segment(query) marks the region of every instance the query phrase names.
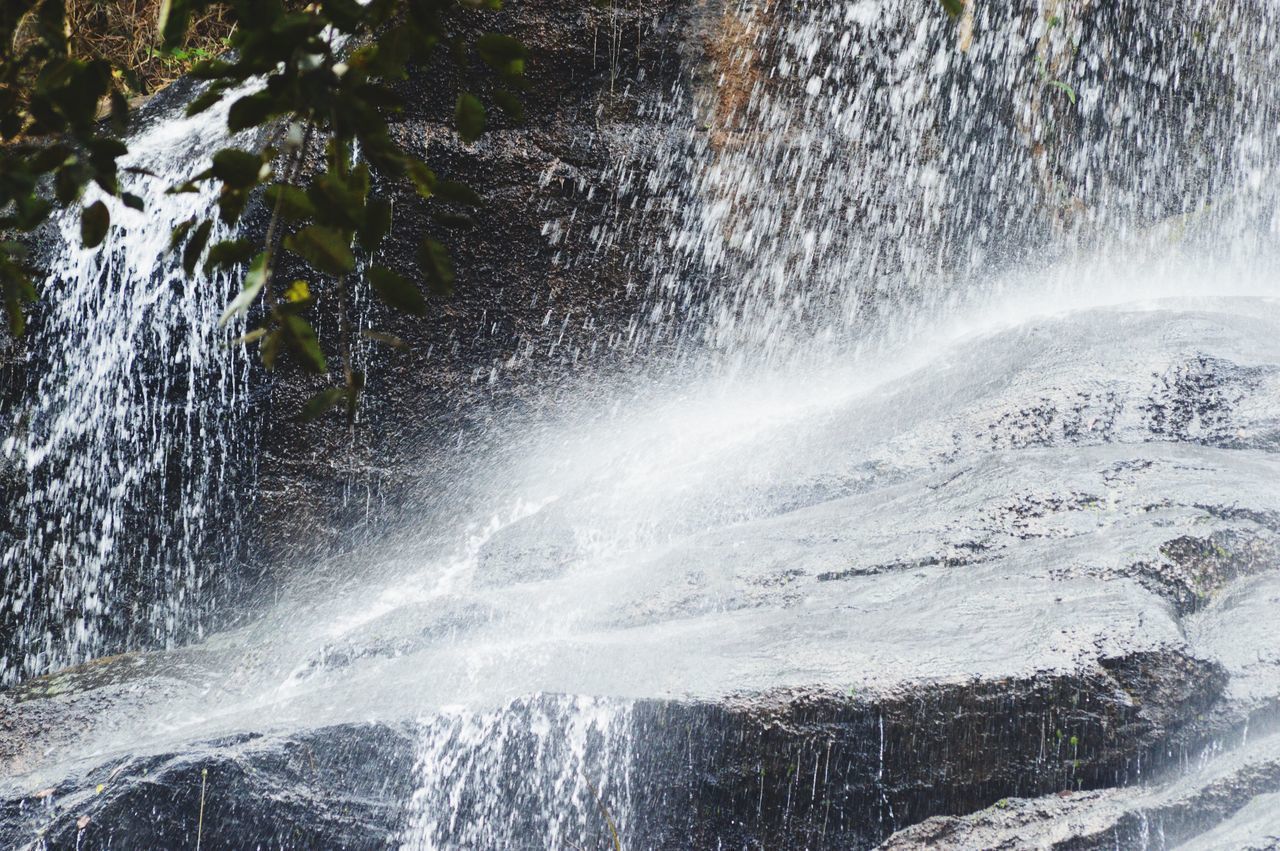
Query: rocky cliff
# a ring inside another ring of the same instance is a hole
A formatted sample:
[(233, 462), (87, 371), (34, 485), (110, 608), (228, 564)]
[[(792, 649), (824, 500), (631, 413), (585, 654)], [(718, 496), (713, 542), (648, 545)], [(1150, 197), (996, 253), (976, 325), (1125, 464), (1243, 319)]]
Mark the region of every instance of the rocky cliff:
[[(872, 363), (854, 360), (769, 387), (683, 393), (667, 408), (645, 397), (598, 425), (575, 423), (569, 393), (586, 398), (628, 361), (628, 320), (651, 293), (645, 254), (671, 211), (640, 214), (660, 192), (627, 193), (659, 151), (694, 150), (726, 168), (702, 187), (715, 200), (750, 131), (737, 120), (770, 77), (753, 47), (781, 13), (775, 4), (621, 3), (600, 7), (550, 0), (511, 4), (507, 25), (533, 49), (530, 123), (462, 147), (445, 130), (448, 97), (413, 79), (399, 133), (486, 198), (473, 229), (458, 237), (459, 294), (422, 322), (384, 317), (372, 306), (366, 321), (408, 341), (408, 351), (366, 351), (371, 388), (354, 435), (338, 418), (304, 426), (289, 417), (309, 388), (290, 380), (267, 384), (252, 408), (262, 427), (253, 563), (264, 567), (252, 619), (180, 650), (118, 655), (0, 692), (0, 844), (13, 847), (390, 848), (1097, 848), (1188, 841), (1204, 847), (1273, 847), (1279, 791), (1280, 633), (1274, 616), (1280, 563), (1280, 315), (1274, 303), (1184, 256), (1153, 274), (1203, 278), (1220, 297), (1116, 305), (1111, 291), (1150, 269), (1113, 260), (1069, 269), (1074, 298), (1063, 308), (1047, 286), (1003, 311), (978, 311)], [(447, 581), (437, 582), (429, 519), (446, 511), (481, 518)], [(578, 468), (552, 496), (490, 523), (494, 493)], [(743, 199), (711, 228), (730, 242), (754, 213)], [(409, 196), (397, 199), (397, 228), (435, 227)], [(520, 454), (531, 445), (569, 456), (529, 473)], [(1093, 17), (1069, 22), (1072, 39), (1118, 29)], [(496, 459), (480, 483), (462, 474), (476, 456)], [(788, 164), (796, 139), (778, 134), (777, 161)], [(1044, 233), (1083, 212), (1050, 210)], [(420, 532), (381, 548), (399, 526)], [(387, 260), (408, 270), (412, 261), (393, 247)], [(1062, 45), (1056, 75), (1077, 55)]]

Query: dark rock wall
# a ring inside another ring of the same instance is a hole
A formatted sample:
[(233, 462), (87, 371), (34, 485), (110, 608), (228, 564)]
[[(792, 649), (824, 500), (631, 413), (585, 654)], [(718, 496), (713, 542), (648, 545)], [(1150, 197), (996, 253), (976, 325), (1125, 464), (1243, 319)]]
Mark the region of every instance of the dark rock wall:
[[(301, 425), (292, 418), (313, 387), (291, 379), (275, 382), (263, 407), (261, 559), (268, 564), (354, 547), (401, 521), (423, 517), (434, 500), (461, 498), (449, 473), (502, 437), (479, 430), (500, 411), (514, 419), (555, 402), (544, 390), (585, 364), (596, 343), (595, 366), (606, 360), (598, 345), (615, 325), (625, 323), (644, 289), (635, 284), (628, 243), (596, 248), (593, 228), (617, 219), (615, 177), (619, 169), (648, 155), (670, 126), (657, 121), (656, 106), (677, 97), (697, 5), (675, 0), (626, 0), (605, 6), (571, 0), (509, 3), (501, 15), (488, 18), (529, 46), (527, 124), (515, 127), (497, 110), (491, 111), (491, 132), (474, 146), (463, 146), (449, 131), (455, 86), (430, 67), (403, 86), (408, 108), (392, 129), (406, 147), (423, 155), (442, 177), (467, 181), (485, 200), (472, 229), (444, 229), (412, 193), (396, 192), (393, 237), (379, 259), (417, 279), (414, 255), (419, 235), (430, 232), (451, 248), (459, 276), (453, 297), (430, 299), (431, 315), (422, 320), (388, 315), (378, 304), (369, 306), (364, 325), (395, 334), (408, 344), (408, 350), (366, 349), (358, 354), (368, 372), (368, 390), (354, 432), (336, 415), (315, 424)], [(544, 223), (572, 222), (556, 245), (543, 231)]]
[[(884, 697), (793, 691), (724, 702), (639, 701), (630, 706), (626, 751), (608, 760), (618, 774), (599, 805), (619, 820), (625, 847), (639, 849), (866, 848), (901, 828), (935, 816), (967, 813), (1003, 798), (1114, 786), (1178, 763), (1204, 744), (1211, 731), (1192, 720), (1218, 696), (1225, 677), (1212, 665), (1188, 659), (1130, 657), (1115, 662), (1116, 670), (1008, 681), (910, 687)], [(192, 847), (199, 830), (202, 848), (389, 848), (413, 841), (422, 730), (413, 724), (328, 726), (283, 736), (250, 734), (188, 746), (174, 754), (109, 759), (46, 790), (0, 801), (0, 841), (14, 845), (39, 834), (49, 848)], [(564, 789), (550, 800), (566, 812), (547, 813), (522, 795), (528, 783), (553, 782), (562, 769), (540, 778), (532, 759), (547, 736), (566, 736), (568, 730), (534, 728), (557, 712), (555, 695), (514, 702), (506, 711), (516, 720), (497, 741), (469, 745), (491, 750), (480, 788), (468, 787), (464, 742), (448, 782), (458, 784), (459, 795), (430, 797), (455, 801), (456, 812), (422, 814), (456, 826), (444, 847), (464, 847), (477, 824), (490, 824), (500, 848), (547, 848), (547, 816), (572, 822)], [(572, 828), (582, 848), (612, 848), (603, 816)]]

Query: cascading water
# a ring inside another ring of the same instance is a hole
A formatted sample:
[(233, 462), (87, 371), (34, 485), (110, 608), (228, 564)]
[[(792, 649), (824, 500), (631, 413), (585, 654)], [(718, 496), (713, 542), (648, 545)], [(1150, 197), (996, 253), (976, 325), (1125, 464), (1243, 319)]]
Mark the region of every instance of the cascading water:
[[(1124, 784), (1147, 781), (1196, 750), (1208, 775), (1272, 758), (1248, 727), (1280, 701), (1280, 673), (1259, 648), (1280, 646), (1266, 616), (1276, 585), (1280, 363), (1277, 268), (1280, 38), (1272, 4), (970, 4), (957, 23), (911, 1), (729, 3), (708, 23), (707, 59), (667, 102), (645, 106), (667, 126), (658, 150), (617, 166), (617, 214), (592, 234), (591, 247), (639, 243), (632, 268), (648, 282), (643, 308), (611, 346), (637, 356), (639, 375), (557, 389), (558, 412), (491, 426), (506, 444), (474, 461), (469, 486), (492, 497), (478, 517), (439, 510), (383, 552), (308, 569), (261, 620), (185, 651), (193, 684), (149, 705), (145, 724), (127, 712), (99, 720), (29, 772), (39, 786), (79, 759), (148, 755), (249, 730), (312, 730), (358, 722), (393, 726), (411, 741), (405, 814), (378, 842), (410, 849), (505, 847), (862, 847), (933, 815), (969, 812), (1010, 796), (1058, 793), (1040, 809), (1074, 806), (1073, 789), (1112, 787), (1093, 813), (1117, 845), (1130, 816), (1146, 838), (1181, 829), (1173, 810), (1214, 810), (1162, 785), (1134, 804)], [(554, 221), (543, 232), (556, 244), (574, 223)]]
[[(572, 458), (545, 451), (521, 480), (540, 483), (520, 498), (542, 508), (491, 534), (471, 567), (470, 590), (443, 591), (499, 608), (502, 627), (463, 638), (473, 699), (506, 676), (498, 693), (537, 689), (639, 696), (684, 688), (711, 694), (808, 681), (830, 682), (835, 670), (756, 659), (744, 669), (730, 645), (776, 646), (736, 620), (770, 597), (757, 583), (788, 582), (718, 563), (704, 551), (754, 546), (753, 557), (834, 569), (896, 537), (834, 530), (854, 541), (819, 557), (730, 529), (889, 486), (971, 451), (959, 437), (920, 424), (963, 403), (914, 376), (971, 357), (956, 341), (1043, 315), (1174, 295), (1274, 294), (1279, 93), (1266, 74), (1279, 58), (1273, 8), (1227, 9), (1213, 3), (1097, 9), (1090, 3), (972, 4), (957, 26), (908, 2), (730, 3), (712, 51), (716, 85), (690, 101), (651, 107), (661, 116), (693, 112), (636, 182), (633, 166), (620, 170), (620, 207), (634, 209), (646, 186), (653, 244), (639, 265), (650, 277), (647, 306), (621, 345), (657, 354), (672, 339), (686, 361), (684, 375), (712, 376), (728, 363), (729, 381), (699, 379), (629, 428), (625, 400), (583, 434), (563, 438)], [(512, 778), (503, 736), (459, 742), (456, 724), (426, 725), (417, 812), (458, 815), (460, 794), (482, 798), (460, 812), (481, 814), (446, 847), (511, 847), (538, 835), (555, 848), (559, 830), (530, 828), (505, 808), (524, 798), (491, 783), (486, 797), (467, 777)], [(499, 710), (489, 732), (514, 724), (543, 751), (565, 731)], [(546, 783), (560, 768), (535, 764), (513, 773), (521, 782)], [(1090, 431), (1105, 413), (1087, 393), (1075, 416)], [(894, 823), (893, 804), (880, 787), (879, 829)], [(517, 584), (513, 600), (483, 589), (524, 579), (551, 586)], [(798, 591), (789, 602), (822, 619), (822, 606)], [(880, 717), (876, 786), (885, 774), (884, 717)], [(582, 794), (581, 782), (557, 799), (566, 817)], [(973, 545), (958, 539), (944, 559), (969, 560)], [(806, 630), (794, 624), (790, 652), (803, 659)], [(924, 395), (885, 392), (909, 375)], [(431, 831), (418, 822), (404, 847), (420, 847)], [(680, 636), (686, 617), (716, 625)], [(674, 648), (691, 639), (710, 665)], [(515, 675), (496, 656), (538, 671)], [(447, 753), (468, 769), (439, 771)], [(889, 550), (903, 557), (905, 527)], [(995, 376), (1018, 360), (988, 363)], [(595, 246), (619, 238), (602, 227)], [(543, 229), (557, 243), (561, 222)], [(522, 602), (540, 613), (514, 616)], [(891, 521), (867, 513), (860, 524)]]
[(627, 705), (589, 698), (549, 697), (519, 701), (491, 712), (450, 711), (426, 723), (421, 733), (425, 746), (417, 762), (419, 790), (411, 803), (412, 816), (403, 847), (408, 851), (431, 851), (441, 848), (505, 847), (520, 837), (541, 837), (550, 848), (585, 841), (596, 837), (628, 834), (626, 805), (631, 757)]
[(731, 3), (720, 26), (712, 71), (718, 84), (695, 102), (690, 138), (659, 154), (654, 175), (676, 175), (652, 252), (650, 323), (672, 326), (656, 336), (695, 336), (740, 358), (808, 356), (822, 338), (862, 341), (956, 305), (990, 286), (1001, 270), (1042, 267), (1067, 256), (1091, 260), (1108, 251), (1157, 261), (1191, 248), (1198, 259), (1254, 258), (1266, 247), (1276, 206), (1276, 94), (1267, 76), (1276, 59), (1275, 9), (1268, 5), (1180, 4), (1176, 10), (1148, 3), (1101, 7), (1090, 3), (970, 4), (958, 25), (907, 2)]
[(235, 538), (236, 512), (219, 510), (227, 504), (229, 480), (241, 458), (252, 457), (252, 436), (242, 427), (248, 369), (241, 349), (216, 322), (234, 285), (225, 274), (189, 281), (168, 246), (170, 230), (189, 217), (206, 214), (215, 201), (208, 191), (170, 195), (163, 190), (188, 180), (202, 160), (227, 142), (221, 113), (183, 120), (164, 114), (130, 140), (131, 152), (120, 166), (145, 170), (132, 188), (149, 199), (144, 213), (107, 198), (115, 225), (100, 250), (79, 249), (79, 210), (70, 210), (56, 225), (64, 250), (52, 254), (42, 312), (27, 361), (32, 389), (17, 407), (2, 449), (26, 480), (14, 527), (22, 531), (0, 557), (0, 632), (10, 653), (0, 661), (0, 683), (8, 684), (127, 646), (158, 646), (198, 632), (206, 617), (217, 541)]

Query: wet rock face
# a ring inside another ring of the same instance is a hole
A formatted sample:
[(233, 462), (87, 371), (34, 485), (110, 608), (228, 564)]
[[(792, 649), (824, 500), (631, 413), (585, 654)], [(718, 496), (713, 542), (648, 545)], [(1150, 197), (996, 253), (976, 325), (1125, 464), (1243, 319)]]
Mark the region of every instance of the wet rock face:
[[(555, 758), (566, 765), (542, 766), (540, 755), (583, 723), (582, 702), (549, 696), (516, 702), (477, 727), (486, 735), (470, 739), (449, 724), (341, 725), (282, 736), (247, 734), (192, 745), (177, 753), (114, 757), (38, 790), (0, 802), (0, 839), (17, 848), (27, 837), (42, 836), (48, 847), (188, 847), (202, 831), (202, 847), (385, 848), (427, 838), (421, 823), (429, 819), (449, 825), (429, 833), (447, 847), (471, 847), (481, 824), (500, 847), (538, 847), (562, 817), (579, 840), (604, 839), (599, 812), (547, 815), (530, 797), (569, 810), (571, 801), (539, 785), (557, 777), (573, 786), (609, 782), (598, 792), (602, 809), (619, 822), (628, 846), (665, 849), (866, 847), (899, 825), (914, 823), (936, 813), (965, 812), (1012, 788), (1026, 794), (1127, 780), (1157, 740), (1163, 749), (1176, 740), (1185, 719), (1213, 700), (1222, 675), (1192, 661), (1142, 660), (1162, 682), (1128, 702), (1117, 683), (1058, 678), (919, 689), (884, 700), (795, 692), (718, 703), (663, 701), (614, 702), (610, 711), (619, 719), (613, 738), (587, 737)], [(425, 787), (428, 804), (448, 804), (448, 811), (432, 811), (418, 799), (433, 744), (444, 739), (445, 789)], [(597, 715), (604, 704), (584, 704)]]
[[(941, 813), (965, 813), (999, 796), (1105, 786), (1134, 779), (1143, 765), (1150, 771), (1174, 741), (1190, 742), (1186, 721), (1216, 699), (1222, 672), (1191, 660), (1143, 659), (1127, 663), (1142, 682), (1067, 677), (917, 689), (881, 701), (850, 695), (791, 692), (719, 703), (667, 701), (616, 702), (614, 738), (582, 738), (581, 751), (566, 750), (547, 775), (537, 756), (583, 723), (582, 702), (548, 696), (514, 703), (477, 727), (485, 735), (470, 739), (449, 725), (342, 725), (282, 736), (245, 734), (190, 746), (178, 753), (114, 758), (0, 805), (0, 839), (16, 847), (28, 837), (41, 835), (49, 847), (188, 847), (202, 831), (202, 847), (363, 848), (400, 847), (426, 837), (423, 821), (445, 822), (429, 836), (447, 847), (470, 847), (483, 823), (495, 844), (534, 848), (553, 828), (568, 829), (583, 847), (610, 847), (600, 813), (557, 814), (550, 820), (531, 798), (568, 810), (571, 802), (538, 785), (558, 776), (584, 791), (575, 769), (590, 783), (604, 783), (599, 804), (620, 824), (627, 847), (677, 849), (866, 847), (896, 828)], [(432, 744), (443, 740), (444, 775), (428, 772)], [(424, 775), (445, 783), (419, 800)]]
[(484, 18), (524, 42), (530, 53), (525, 125), (515, 125), (496, 108), (490, 114), (490, 132), (474, 146), (461, 145), (450, 128), (457, 82), (445, 64), (423, 69), (402, 86), (406, 109), (391, 128), (398, 141), (430, 163), (443, 178), (465, 181), (485, 202), (470, 214), (474, 227), (443, 229), (425, 203), (403, 188), (395, 193), (393, 232), (379, 260), (418, 280), (416, 245), (427, 232), (449, 245), (459, 276), (454, 297), (430, 299), (430, 315), (422, 319), (393, 315), (377, 304), (368, 306), (363, 325), (395, 334), (409, 346), (405, 352), (358, 346), (369, 380), (360, 424), (353, 434), (336, 421), (301, 426), (293, 415), (314, 390), (296, 375), (270, 389), (259, 480), (263, 483), (262, 561), (273, 564), (360, 545), (447, 492), (451, 501), (465, 496), (439, 483), (449, 480), (449, 470), (491, 447), (476, 435), (497, 413), (515, 417), (548, 400), (538, 392), (586, 362), (589, 351), (629, 317), (644, 289), (635, 285), (630, 243), (600, 235), (620, 228), (619, 175), (630, 169), (643, 174), (643, 162), (672, 128), (659, 109), (679, 86), (699, 4), (670, 0), (597, 4), (575, 0), (508, 2), (501, 15)]
[[(114, 844), (187, 843), (198, 818), (198, 770), (218, 778), (217, 847), (246, 847), (267, 840), (289, 847), (544, 847), (543, 837), (564, 837), (583, 847), (611, 848), (606, 811), (630, 847), (651, 848), (1003, 847), (1128, 847), (1161, 826), (1168, 838), (1258, 845), (1275, 827), (1264, 806), (1277, 793), (1273, 736), (1280, 700), (1280, 569), (1274, 549), (1278, 467), (1269, 441), (1276, 405), (1265, 380), (1233, 397), (1221, 441), (1165, 434), (1144, 413), (1164, 385), (1151, 379), (1215, 338), (1209, 360), (1226, 374), (1271, 375), (1280, 358), (1275, 307), (1248, 300), (1213, 312), (1098, 310), (964, 341), (946, 351), (946, 364), (787, 427), (784, 451), (765, 433), (705, 462), (715, 473), (690, 479), (736, 504), (665, 491), (615, 507), (589, 487), (559, 499), (486, 539), (465, 582), (440, 599), (416, 597), (417, 580), (398, 589), (387, 612), (327, 638), (350, 604), (334, 589), (333, 616), (285, 608), (285, 632), (236, 635), (169, 655), (125, 657), (39, 681), (0, 697), (0, 828), (20, 838), (41, 830), (60, 848), (94, 826), (114, 825)], [(503, 690), (532, 695), (570, 670), (581, 697), (543, 696), (421, 716), (415, 693), (447, 705), (450, 681), (481, 677), (491, 649), (524, 634), (534, 639), (500, 683)], [(624, 572), (580, 543), (628, 517), (643, 526), (676, 514), (683, 530)], [(1107, 429), (1048, 427), (1036, 442), (992, 441), (1023, 410), (1057, 424), (1060, 403), (1102, 385), (1114, 412)], [(164, 725), (244, 703), (218, 736), (164, 733)], [(385, 717), (375, 725), (319, 722), (348, 704)], [(129, 739), (143, 715), (163, 719), (142, 745)], [(537, 613), (571, 608), (577, 632)], [(255, 656), (295, 645), (273, 669)], [(262, 689), (279, 699), (262, 718)]]
[[(1123, 784), (1164, 761), (1160, 752), (1194, 736), (1187, 720), (1213, 703), (1226, 677), (1212, 665), (1185, 659), (1149, 658), (1124, 661), (1144, 682), (1124, 686), (1103, 671), (1084, 677), (1051, 677), (914, 689), (902, 695), (864, 701), (853, 695), (778, 694), (738, 706), (636, 708), (637, 734), (648, 744), (646, 774), (652, 780), (639, 797), (651, 801), (664, 789), (667, 796), (695, 802), (681, 813), (649, 813), (638, 834), (658, 847), (681, 848), (680, 837), (696, 837), (693, 847), (867, 847), (902, 825), (913, 824), (938, 813), (967, 813), (1007, 789), (1052, 791)], [(672, 735), (673, 716), (681, 735)]]
[[(1209, 751), (1201, 755), (1200, 768), (1186, 777), (1133, 788), (1113, 788), (1090, 792), (1065, 792), (1041, 798), (1005, 798), (983, 811), (962, 817), (936, 817), (899, 832), (879, 846), (885, 851), (945, 847), (1092, 849), (1139, 847), (1220, 848), (1274, 848), (1280, 836), (1280, 824), (1273, 806), (1280, 791), (1280, 741), (1273, 716), (1253, 734), (1258, 740), (1246, 750), (1217, 754)], [(1242, 743), (1237, 738), (1228, 744), (1236, 747)]]
[(262, 847), (297, 849), (324, 848), (371, 849), (394, 848), (411, 788), (412, 752), (407, 730), (383, 726), (346, 726), (316, 730), (283, 739), (246, 735), (208, 743), (201, 749), (175, 754), (111, 760), (69, 783), (48, 787), (33, 796), (0, 804), (0, 842), (11, 849), (36, 841), (48, 848), (196, 848), (222, 849)]

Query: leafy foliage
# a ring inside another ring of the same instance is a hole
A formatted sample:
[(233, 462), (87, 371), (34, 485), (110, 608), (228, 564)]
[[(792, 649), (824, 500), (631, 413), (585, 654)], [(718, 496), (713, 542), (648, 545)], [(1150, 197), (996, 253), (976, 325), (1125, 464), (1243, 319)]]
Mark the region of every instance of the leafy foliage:
[[(187, 109), (194, 115), (231, 96), (226, 122), (231, 132), (261, 128), (259, 146), (218, 150), (207, 167), (170, 192), (194, 192), (202, 183), (216, 186), (218, 219), (236, 225), (252, 199), (261, 197), (271, 215), (262, 241), (237, 238), (210, 244), (214, 221), (191, 219), (174, 228), (169, 249), (180, 254), (185, 272), (247, 267), (242, 288), (223, 313), (223, 324), (245, 314), (262, 318), (240, 341), (258, 345), (264, 366), (272, 370), (284, 352), (306, 371), (324, 375), (330, 372), (329, 346), (339, 354), (343, 382), (307, 403), (305, 416), (319, 416), (344, 398), (353, 413), (364, 379), (351, 365), (348, 311), (355, 287), (364, 287), (392, 308), (419, 317), (429, 312), (424, 291), (444, 296), (452, 291), (455, 271), (446, 246), (428, 234), (421, 234), (416, 275), (405, 275), (372, 262), (391, 227), (390, 191), (401, 181), (434, 204), (477, 205), (481, 200), (468, 186), (436, 177), (434, 169), (393, 140), (387, 120), (403, 107), (394, 86), (415, 66), (442, 54), (455, 64), (460, 81), (454, 117), (458, 135), (466, 145), (480, 140), (490, 122), (475, 70), (479, 68), (498, 108), (518, 119), (527, 55), (519, 40), (497, 33), (475, 33), (476, 14), (500, 9), (501, 0), (319, 0), (302, 8), (277, 0), (162, 0), (157, 21), (162, 51), (187, 57), (191, 22), (215, 17), (232, 27), (226, 55), (196, 61), (190, 73), (208, 85)], [(19, 0), (0, 9), (0, 36), (10, 45), (20, 23), (30, 33), (21, 50), (8, 50), (0, 66), (0, 228), (30, 232), (44, 222), (57, 204), (74, 203), (91, 182), (138, 210), (143, 200), (120, 190), (117, 161), (128, 149), (121, 140), (129, 110), (118, 75), (105, 61), (76, 59), (66, 36), (66, 0)], [(17, 243), (0, 242), (0, 284), (11, 331), (22, 333), (25, 307), (37, 296)], [(82, 211), (82, 237), (87, 248), (103, 244), (111, 225), (107, 205), (97, 200)], [(337, 305), (339, 338), (325, 345), (308, 315), (321, 303)], [(283, 250), (307, 273), (279, 292), (272, 280)], [(303, 160), (323, 145), (323, 166), (303, 177)], [(438, 212), (439, 222), (459, 219), (447, 206)], [(393, 336), (370, 330), (370, 339), (399, 343)], [(99, 122), (100, 105), (109, 104), (110, 124)], [(246, 94), (245, 81), (262, 81)]]
[[(469, 145), (482, 137), (488, 123), (485, 104), (472, 92), (471, 66), (483, 66), (505, 97), (523, 88), (526, 53), (522, 44), (509, 36), (487, 32), (466, 43), (451, 27), (461, 10), (498, 10), (499, 0), (375, 0), (363, 6), (351, 0), (326, 0), (292, 12), (277, 2), (227, 3), (237, 23), (232, 58), (212, 59), (193, 67), (193, 75), (211, 81), (207, 92), (190, 105), (191, 113), (202, 111), (252, 77), (265, 77), (265, 86), (230, 103), (227, 126), (234, 131), (272, 124), (278, 129), (274, 142), (255, 151), (228, 149), (216, 153), (210, 168), (192, 180), (220, 182), (220, 217), (235, 224), (252, 193), (261, 188), (273, 214), (266, 241), (241, 293), (228, 308), (226, 320), (263, 303), (264, 321), (246, 337), (259, 343), (264, 365), (273, 369), (281, 352), (289, 352), (305, 370), (327, 375), (330, 363), (308, 313), (329, 295), (338, 300), (342, 386), (324, 391), (306, 406), (305, 415), (315, 417), (337, 404), (336, 389), (341, 389), (351, 411), (364, 381), (351, 365), (346, 301), (354, 287), (364, 286), (393, 309), (420, 316), (429, 310), (420, 285), (439, 295), (450, 293), (455, 276), (446, 246), (424, 233), (421, 238), (418, 282), (370, 261), (391, 229), (391, 204), (380, 188), (389, 180), (403, 180), (424, 198), (439, 202), (478, 204), (476, 193), (458, 183), (438, 179), (432, 168), (392, 140), (386, 118), (403, 107), (392, 85), (406, 78), (410, 67), (442, 52), (456, 62), (464, 83), (456, 98), (455, 122), (460, 138)], [(184, 21), (214, 5), (203, 0), (168, 0), (162, 30), (169, 45), (184, 38)], [(296, 281), (280, 296), (271, 284), (281, 249), (311, 270), (308, 282)], [(317, 135), (326, 139), (324, 166), (303, 183), (299, 179), (301, 160)], [(216, 267), (245, 258), (245, 246), (223, 243), (210, 250), (207, 263)], [(175, 234), (176, 241), (197, 240), (199, 232)], [(383, 179), (375, 189), (373, 170)]]

